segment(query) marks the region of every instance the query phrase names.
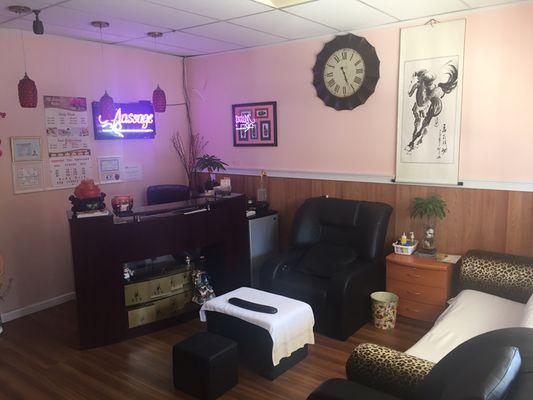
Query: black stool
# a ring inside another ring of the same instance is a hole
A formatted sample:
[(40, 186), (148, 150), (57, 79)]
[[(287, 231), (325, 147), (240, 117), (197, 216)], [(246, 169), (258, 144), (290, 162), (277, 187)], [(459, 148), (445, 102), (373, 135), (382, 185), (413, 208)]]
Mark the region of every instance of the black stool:
[(175, 387), (191, 395), (204, 400), (212, 400), (220, 396), (238, 383), (238, 358), (237, 343), (222, 336), (206, 332), (201, 332), (173, 346), (173, 375)]

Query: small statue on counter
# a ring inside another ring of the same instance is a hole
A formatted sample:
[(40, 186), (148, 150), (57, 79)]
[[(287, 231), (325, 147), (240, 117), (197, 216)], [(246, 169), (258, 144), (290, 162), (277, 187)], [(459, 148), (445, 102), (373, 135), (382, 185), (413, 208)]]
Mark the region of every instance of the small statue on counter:
[(83, 181), (75, 188), (74, 195), (68, 197), (72, 204), (72, 211), (75, 213), (83, 212), (100, 211), (104, 210), (106, 207), (104, 201), (106, 194), (102, 192), (92, 179), (88, 179)]
[(192, 276), (194, 287), (195, 294), (194, 295), (192, 301), (200, 305), (202, 305), (207, 301), (215, 297), (215, 294), (210, 282), (210, 278), (206, 271), (200, 270), (193, 270)]

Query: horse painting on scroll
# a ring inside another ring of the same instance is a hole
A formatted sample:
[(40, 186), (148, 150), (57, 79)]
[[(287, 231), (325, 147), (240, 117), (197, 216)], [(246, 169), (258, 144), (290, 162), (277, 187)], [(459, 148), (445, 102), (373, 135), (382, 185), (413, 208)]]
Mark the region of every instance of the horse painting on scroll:
[[(410, 73), (410, 83), (406, 88), (407, 96), (404, 95), (404, 113), (412, 113), (411, 117), (407, 119), (411, 125), (411, 129), (407, 133), (405, 124), (403, 134), (405, 155), (414, 157), (416, 152), (431, 153), (431, 158), (436, 162), (447, 162), (442, 160), (448, 151), (449, 135), (449, 127), (454, 125), (455, 115), (455, 94), (458, 83), (458, 57), (447, 57), (428, 60), (419, 60), (407, 63), (406, 66), (411, 63), (410, 68), (406, 68), (406, 80)], [(428, 135), (434, 135), (429, 142), (432, 149), (419, 150)], [(454, 97), (448, 100), (447, 97)]]

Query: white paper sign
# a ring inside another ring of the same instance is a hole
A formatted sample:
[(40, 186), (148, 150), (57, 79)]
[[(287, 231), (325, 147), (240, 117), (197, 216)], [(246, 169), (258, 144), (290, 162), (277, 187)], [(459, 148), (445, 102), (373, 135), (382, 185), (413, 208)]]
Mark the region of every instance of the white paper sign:
[(49, 162), (50, 164), (50, 168), (51, 186), (57, 188), (63, 188), (76, 187), (82, 180), (94, 177), (93, 176), (93, 170), (91, 156), (77, 156), (75, 157), (62, 157), (50, 158)]
[(143, 169), (142, 164), (138, 163), (127, 163), (129, 164), (124, 164), (124, 172), (123, 177), (125, 181), (139, 181), (143, 179)]
[(91, 145), (88, 124), (88, 116), (86, 99), (82, 97), (50, 96), (44, 96), (45, 118), (50, 169), (51, 186), (55, 188), (65, 188), (77, 186), (82, 180), (93, 177), (93, 171), (91, 153)]

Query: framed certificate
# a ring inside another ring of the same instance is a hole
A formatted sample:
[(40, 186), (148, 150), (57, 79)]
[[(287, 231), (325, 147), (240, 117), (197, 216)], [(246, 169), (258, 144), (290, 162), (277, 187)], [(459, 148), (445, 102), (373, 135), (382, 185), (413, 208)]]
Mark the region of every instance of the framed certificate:
[(42, 160), (42, 144), (41, 137), (11, 137), (11, 142), (12, 158), (13, 162), (32, 161), (38, 161)]

